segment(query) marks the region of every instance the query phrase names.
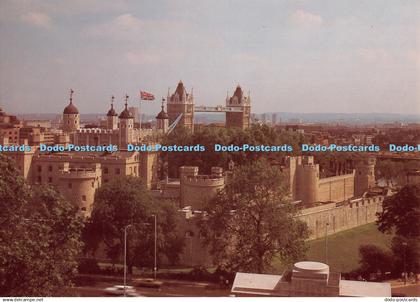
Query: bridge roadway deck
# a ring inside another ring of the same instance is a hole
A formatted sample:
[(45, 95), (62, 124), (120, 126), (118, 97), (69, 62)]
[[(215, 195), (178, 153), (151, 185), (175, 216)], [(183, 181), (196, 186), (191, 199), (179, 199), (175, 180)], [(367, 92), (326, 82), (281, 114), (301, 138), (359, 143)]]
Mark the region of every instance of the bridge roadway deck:
[(231, 107), (219, 105), (217, 106), (195, 106), (194, 109), (195, 112), (243, 112), (243, 109), (240, 107)]

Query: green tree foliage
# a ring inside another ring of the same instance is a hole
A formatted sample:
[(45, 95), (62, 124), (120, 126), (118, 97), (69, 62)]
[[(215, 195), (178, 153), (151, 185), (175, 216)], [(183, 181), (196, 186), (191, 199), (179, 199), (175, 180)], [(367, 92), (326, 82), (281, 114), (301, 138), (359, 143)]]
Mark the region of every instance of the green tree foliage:
[(394, 229), (397, 235), (409, 238), (420, 238), (420, 185), (410, 185), (404, 187), (396, 194), (385, 199), (383, 203), (383, 211), (377, 214), (378, 218), (379, 231), (391, 233)]
[(77, 213), (77, 208), (65, 200), (52, 187), (32, 187), (33, 194), (15, 169), (15, 163), (0, 154), (0, 219), (1, 223), (0, 234), (0, 296), (56, 296), (65, 294), (66, 289), (72, 285), (72, 280), (77, 270), (76, 256), (80, 253), (82, 244), (80, 239), (80, 235), (83, 225), (82, 220)]
[(409, 161), (403, 162), (399, 161), (387, 160), (378, 160), (375, 167), (376, 175), (377, 178), (379, 179), (383, 178), (387, 183), (387, 185), (390, 185), (394, 179), (398, 176), (405, 175), (408, 170), (413, 167), (413, 163)]
[(146, 267), (153, 267), (154, 253), (154, 220), (153, 215), (157, 215), (158, 251), (160, 257), (165, 256), (171, 261), (176, 262), (183, 247), (183, 238), (178, 235), (176, 231), (178, 218), (175, 206), (165, 202), (159, 202), (153, 197), (139, 178), (128, 177), (123, 179), (117, 179), (101, 187), (96, 194), (92, 214), (84, 233), (84, 239), (87, 245), (87, 250), (95, 250), (100, 243), (104, 243), (109, 257), (115, 261), (123, 258), (124, 244), (124, 228), (129, 225), (128, 231), (127, 264), (130, 273), (133, 266)]
[(218, 166), (227, 168), (231, 158), (236, 164), (241, 165), (251, 160), (255, 160), (269, 155), (274, 158), (283, 156), (285, 154), (279, 153), (253, 152), (214, 152), (214, 144), (229, 145), (241, 145), (245, 144), (254, 145), (279, 145), (288, 144), (292, 146), (294, 150), (298, 150), (298, 146), (302, 143), (306, 142), (304, 136), (298, 133), (286, 132), (281, 132), (271, 127), (264, 125), (253, 125), (247, 130), (236, 129), (204, 127), (196, 130), (193, 134), (182, 128), (177, 129), (173, 133), (169, 135), (164, 143), (167, 145), (193, 145), (200, 144), (206, 147), (206, 152), (171, 152), (166, 154), (169, 162), (169, 175), (173, 177), (177, 175), (179, 167), (183, 165), (191, 165), (198, 166), (203, 173), (209, 173), (212, 166)]
[(303, 257), (306, 249), (305, 240), (308, 235), (307, 225), (295, 219), (296, 210), (286, 199), (286, 192), (282, 185), (282, 179), (279, 170), (273, 167), (265, 160), (257, 160), (242, 166), (236, 169), (232, 180), (216, 198), (208, 203), (205, 209), (207, 213), (200, 222), (200, 231), (211, 251), (217, 265), (222, 269), (230, 271), (262, 272), (269, 268), (274, 258), (279, 257), (283, 263), (289, 264)]
[(398, 275), (406, 269), (407, 272), (419, 273), (420, 269), (420, 250), (419, 246), (420, 228), (420, 185), (409, 185), (404, 187), (396, 194), (385, 199), (383, 203), (383, 211), (377, 214), (378, 218), (377, 222), (379, 230), (385, 233), (395, 233), (391, 245), (392, 255), (387, 265), (385, 257), (380, 255), (377, 247), (376, 256), (373, 252), (367, 256), (363, 256), (361, 250), (362, 260), (362, 267), (376, 268), (381, 265), (388, 267), (391, 266), (394, 275)]
[(359, 248), (361, 270), (362, 274), (368, 275), (371, 273), (379, 273), (382, 277), (386, 272), (390, 272), (392, 269), (392, 254), (389, 252), (375, 245), (369, 244), (361, 245)]
[(393, 241), (392, 239), (391, 249), (393, 253), (393, 272), (399, 275), (404, 271), (404, 261), (405, 263), (405, 268), (407, 272), (420, 273), (420, 244), (418, 238), (409, 238), (401, 236), (394, 236)]

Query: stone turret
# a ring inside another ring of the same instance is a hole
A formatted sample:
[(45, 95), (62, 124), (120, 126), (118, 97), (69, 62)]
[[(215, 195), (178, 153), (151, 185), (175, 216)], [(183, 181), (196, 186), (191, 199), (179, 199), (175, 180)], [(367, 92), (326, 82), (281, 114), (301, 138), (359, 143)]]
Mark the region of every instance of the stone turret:
[(167, 113), (166, 113), (164, 109), (164, 104), (165, 100), (163, 97), (162, 101), (161, 110), (157, 116), (156, 115), (157, 125), (156, 129), (162, 130), (163, 133), (165, 133), (168, 131), (169, 123), (169, 117)]
[(70, 93), (70, 100), (69, 105), (68, 105), (64, 108), (63, 115), (63, 119), (62, 130), (67, 133), (73, 133), (77, 131), (80, 127), (80, 119), (79, 112), (77, 108), (73, 103), (73, 94), (74, 92), (71, 88)]
[(358, 161), (356, 164), (355, 187), (355, 196), (361, 196), (367, 191), (371, 188), (375, 186), (375, 172), (376, 158), (370, 157)]
[(107, 115), (107, 129), (113, 130), (118, 129), (118, 115), (115, 110), (113, 104), (114, 106), (114, 96), (112, 96), (111, 99), (111, 107), (108, 112)]
[(125, 109), (120, 113), (119, 118), (120, 141), (120, 147), (124, 149), (128, 146), (126, 145), (133, 142), (134, 123), (134, 119), (132, 115), (128, 109), (128, 100), (129, 96), (127, 94), (125, 97)]
[(101, 164), (99, 163), (94, 164), (91, 168), (70, 168), (69, 163), (65, 163), (59, 175), (59, 190), (66, 198), (76, 204), (81, 212), (86, 216), (89, 216), (92, 210), (92, 207), (96, 190), (101, 186)]
[(202, 210), (206, 203), (217, 195), (218, 191), (224, 187), (225, 183), (225, 179), (223, 173), (223, 169), (220, 167), (211, 167), (211, 175), (198, 175), (199, 168), (195, 166), (183, 166), (179, 168), (180, 182), (180, 191), (181, 207), (190, 206), (195, 210)]

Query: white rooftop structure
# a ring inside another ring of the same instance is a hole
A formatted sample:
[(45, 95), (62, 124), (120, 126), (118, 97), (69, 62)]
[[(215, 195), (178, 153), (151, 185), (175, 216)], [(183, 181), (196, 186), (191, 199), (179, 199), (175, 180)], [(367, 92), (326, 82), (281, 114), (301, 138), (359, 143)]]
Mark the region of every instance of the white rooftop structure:
[(355, 281), (341, 280), (341, 274), (330, 272), (328, 265), (319, 262), (303, 261), (295, 264), (292, 270), (281, 275), (258, 274), (237, 272), (231, 291), (234, 295), (245, 296), (326, 296), (335, 297), (339, 296), (356, 297), (391, 297), (391, 287), (389, 283)]
[(355, 297), (387, 297), (391, 296), (391, 287), (389, 283), (369, 282), (358, 281), (346, 280), (340, 280), (340, 296)]

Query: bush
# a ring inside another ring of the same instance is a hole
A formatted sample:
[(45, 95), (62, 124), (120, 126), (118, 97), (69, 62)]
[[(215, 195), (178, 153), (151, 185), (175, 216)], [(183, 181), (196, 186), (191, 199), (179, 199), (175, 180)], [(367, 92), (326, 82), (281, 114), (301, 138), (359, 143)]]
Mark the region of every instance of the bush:
[(78, 267), (78, 272), (81, 274), (97, 274), (101, 272), (101, 270), (96, 260), (91, 258), (87, 258), (79, 260)]
[(360, 261), (361, 266), (360, 270), (363, 277), (369, 280), (375, 275), (375, 279), (382, 279), (385, 273), (391, 271), (393, 259), (390, 252), (386, 251), (379, 247), (371, 244), (360, 246), (359, 251), (361, 260)]
[(208, 272), (206, 268), (201, 266), (196, 266), (198, 267), (194, 267), (192, 271), (189, 274), (192, 280), (197, 281), (203, 281), (208, 280), (211, 278), (211, 274)]

